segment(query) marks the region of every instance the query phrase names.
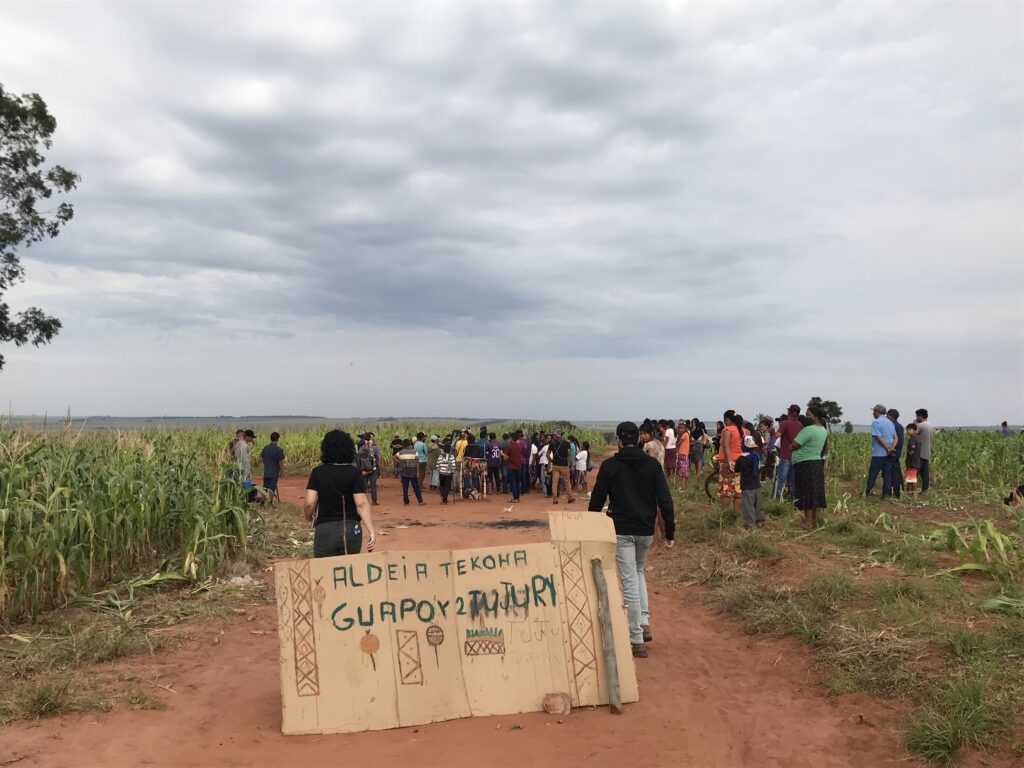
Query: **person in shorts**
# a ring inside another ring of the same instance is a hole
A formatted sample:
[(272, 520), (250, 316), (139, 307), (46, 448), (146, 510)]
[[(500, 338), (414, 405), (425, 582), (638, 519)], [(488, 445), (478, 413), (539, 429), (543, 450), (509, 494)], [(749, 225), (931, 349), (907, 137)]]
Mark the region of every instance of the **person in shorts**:
[(262, 485), (267, 494), (268, 501), (272, 507), (275, 496), (280, 503), (280, 498), (278, 490), (278, 482), (285, 460), (285, 453), (279, 444), (280, 434), (276, 431), (271, 433), (269, 443), (261, 450), (261, 460), (263, 467), (263, 478)]

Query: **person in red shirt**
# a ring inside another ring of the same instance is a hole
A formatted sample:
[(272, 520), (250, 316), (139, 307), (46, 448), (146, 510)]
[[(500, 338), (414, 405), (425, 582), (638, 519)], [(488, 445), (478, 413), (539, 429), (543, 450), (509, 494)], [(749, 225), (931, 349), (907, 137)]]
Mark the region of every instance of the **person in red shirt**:
[(793, 485), (792, 453), (794, 439), (804, 426), (799, 419), (800, 413), (800, 406), (793, 404), (789, 406), (786, 419), (780, 421), (778, 430), (779, 446), (779, 459), (776, 471), (773, 498), (779, 499), (788, 482), (790, 489)]
[(522, 447), (519, 441), (522, 435), (518, 431), (510, 440), (503, 454), (504, 459), (507, 463), (506, 473), (507, 483), (510, 494), (510, 502), (514, 503), (520, 501), (523, 459), (522, 454)]

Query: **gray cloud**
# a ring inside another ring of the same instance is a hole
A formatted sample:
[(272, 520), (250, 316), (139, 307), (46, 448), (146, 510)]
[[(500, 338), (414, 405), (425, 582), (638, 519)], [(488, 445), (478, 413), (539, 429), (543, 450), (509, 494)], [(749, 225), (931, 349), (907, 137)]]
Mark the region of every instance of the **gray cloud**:
[[(7, 88), (42, 93), (60, 121), (52, 156), (83, 174), (75, 221), (58, 239), (34, 248), (30, 283), (11, 295), (53, 310), (65, 320), (64, 336), (50, 349), (11, 352), (2, 382), (16, 410), (62, 410), (61, 389), (33, 387), (40, 371), (76, 365), (78, 350), (131, 348), (130, 358), (152, 379), (171, 373), (150, 362), (150, 355), (184, 354), (214, 373), (240, 344), (288, 344), (292, 366), (324, 366), (343, 377), (350, 361), (366, 386), (352, 395), (352, 413), (463, 411), (479, 395), (455, 378), (450, 388), (392, 409), (393, 351), (419, 368), (435, 365), (494, 371), (493, 395), (525, 415), (542, 408), (515, 365), (564, 365), (585, 383), (546, 396), (569, 417), (615, 417), (621, 385), (652, 401), (642, 409), (720, 410), (744, 395), (750, 370), (761, 399), (786, 404), (827, 369), (838, 392), (856, 379), (871, 400), (886, 386), (911, 390), (923, 378), (950, 381), (946, 407), (964, 420), (981, 419), (962, 393), (1006, 379), (994, 361), (1010, 359), (1022, 376), (1021, 336), (1008, 332), (1024, 320), (1017, 287), (1024, 276), (1024, 77), (1016, 61), (1022, 41), (1019, 7), (754, 3), (734, 6), (653, 3), (97, 4), (8, 2), (1, 46)], [(103, 376), (74, 377), (84, 409), (162, 413), (175, 388), (136, 386), (127, 396)], [(245, 410), (343, 413), (323, 392), (292, 392), (294, 403), (247, 401)], [(1009, 384), (997, 384), (985, 417), (1015, 408), (1024, 417), (1024, 397)], [(200, 397), (201, 375), (192, 378), (178, 409), (231, 410), (232, 404)], [(359, 340), (343, 369), (322, 357), (325, 346)], [(917, 356), (918, 376), (897, 371), (909, 345)], [(267, 389), (289, 391), (288, 370), (263, 372), (275, 383)], [(948, 370), (941, 357), (970, 360), (969, 369)], [(610, 378), (598, 365), (626, 368)]]

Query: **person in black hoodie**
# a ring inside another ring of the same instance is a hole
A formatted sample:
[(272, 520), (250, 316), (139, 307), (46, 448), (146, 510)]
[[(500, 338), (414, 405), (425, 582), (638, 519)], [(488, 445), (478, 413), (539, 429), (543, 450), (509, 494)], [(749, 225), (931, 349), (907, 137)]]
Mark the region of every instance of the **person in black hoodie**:
[(639, 429), (634, 422), (621, 422), (616, 429), (617, 443), (621, 449), (601, 465), (592, 492), (588, 509), (595, 512), (601, 511), (607, 498), (609, 502), (608, 514), (612, 519), (617, 536), (616, 563), (627, 608), (632, 652), (635, 657), (644, 658), (649, 655), (645, 644), (651, 642), (648, 596), (644, 572), (645, 562), (654, 537), (655, 521), (660, 510), (664, 523), (666, 548), (673, 547), (675, 530), (674, 508), (664, 470), (657, 460), (647, 455), (638, 447)]

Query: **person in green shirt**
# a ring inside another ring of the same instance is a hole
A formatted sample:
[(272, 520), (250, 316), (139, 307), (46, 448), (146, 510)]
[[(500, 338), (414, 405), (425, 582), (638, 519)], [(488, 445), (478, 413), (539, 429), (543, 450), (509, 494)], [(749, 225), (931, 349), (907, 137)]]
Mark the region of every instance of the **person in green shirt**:
[(827, 452), (827, 444), (828, 432), (825, 426), (827, 418), (823, 409), (817, 406), (809, 406), (805, 414), (811, 422), (799, 432), (793, 442), (794, 491), (796, 508), (804, 512), (804, 527), (811, 528), (817, 526), (819, 512), (826, 508), (827, 502), (825, 493), (824, 456)]

